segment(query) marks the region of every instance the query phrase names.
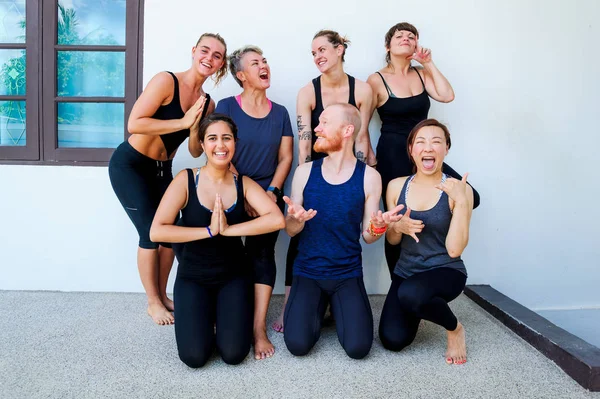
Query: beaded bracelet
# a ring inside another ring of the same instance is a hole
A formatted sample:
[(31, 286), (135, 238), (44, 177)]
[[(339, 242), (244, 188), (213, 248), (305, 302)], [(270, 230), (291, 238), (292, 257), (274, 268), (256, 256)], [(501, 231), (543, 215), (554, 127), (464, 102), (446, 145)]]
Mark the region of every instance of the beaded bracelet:
[(378, 237), (384, 234), (387, 230), (387, 225), (383, 227), (377, 228), (374, 226), (372, 221), (371, 221), (369, 226), (368, 233), (374, 237)]

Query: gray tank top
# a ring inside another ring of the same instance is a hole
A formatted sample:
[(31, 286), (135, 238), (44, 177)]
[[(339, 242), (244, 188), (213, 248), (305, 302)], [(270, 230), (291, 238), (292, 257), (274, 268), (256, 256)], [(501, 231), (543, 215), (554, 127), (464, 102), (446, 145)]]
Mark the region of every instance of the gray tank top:
[[(400, 257), (393, 272), (402, 278), (406, 278), (418, 273), (442, 267), (455, 269), (467, 275), (465, 266), (461, 258), (451, 258), (448, 253), (445, 244), (452, 216), (449, 206), (449, 200), (447, 194), (441, 191), (439, 199), (434, 207), (425, 211), (419, 211), (411, 210), (411, 218), (423, 221), (425, 226), (422, 232), (418, 234), (419, 242), (417, 243), (411, 236), (403, 235), (401, 243), (401, 250)], [(415, 176), (413, 175), (406, 180), (399, 197), (397, 204), (405, 206), (401, 213), (406, 213), (406, 197), (411, 183)], [(444, 173), (442, 181), (447, 178)]]

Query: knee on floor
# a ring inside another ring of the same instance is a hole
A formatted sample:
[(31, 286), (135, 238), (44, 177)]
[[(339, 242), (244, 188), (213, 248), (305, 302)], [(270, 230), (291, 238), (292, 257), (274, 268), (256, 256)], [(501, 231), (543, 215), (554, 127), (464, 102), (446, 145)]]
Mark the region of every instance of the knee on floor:
[(371, 341), (359, 342), (354, 343), (345, 345), (344, 349), (348, 356), (353, 359), (362, 359), (367, 356), (370, 351), (372, 344), (372, 339)]
[(225, 363), (231, 365), (235, 365), (239, 364), (244, 361), (248, 354), (250, 350), (250, 345), (244, 345), (242, 348), (241, 346), (237, 347), (230, 346), (226, 348), (220, 348), (219, 352), (222, 358)]
[(187, 352), (180, 352), (179, 355), (181, 361), (191, 368), (200, 368), (204, 366), (207, 362), (211, 355), (211, 353), (207, 352), (199, 352), (195, 353)]
[(284, 338), (286, 346), (290, 353), (291, 353), (295, 356), (304, 356), (308, 354), (314, 345), (314, 343), (307, 339), (302, 339), (295, 337), (290, 337), (291, 334), (284, 334)]
[(380, 329), (380, 333), (379, 334), (382, 344), (386, 349), (397, 352), (400, 351), (406, 347), (411, 344), (414, 338), (409, 336), (405, 334), (388, 332)]

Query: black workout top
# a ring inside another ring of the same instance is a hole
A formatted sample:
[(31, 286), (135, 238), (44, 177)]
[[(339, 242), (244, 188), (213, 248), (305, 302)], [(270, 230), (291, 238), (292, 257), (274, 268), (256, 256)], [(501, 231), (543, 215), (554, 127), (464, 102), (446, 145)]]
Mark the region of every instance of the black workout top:
[[(315, 152), (313, 147), (316, 140), (315, 128), (319, 125), (319, 118), (324, 109), (322, 98), (320, 76), (312, 80), (315, 93), (315, 108), (311, 112), (311, 159), (312, 161), (326, 157), (326, 153)], [(355, 78), (347, 74), (348, 78), (349, 88), (349, 98), (348, 103), (358, 108), (355, 99)]]
[(422, 83), (423, 88), (423, 92), (415, 96), (400, 98), (394, 95), (381, 73), (377, 72), (381, 78), (389, 95), (388, 99), (384, 104), (377, 108), (382, 124), (381, 131), (381, 135), (388, 134), (392, 134), (401, 135), (407, 137), (415, 125), (428, 118), (428, 112), (430, 108), (430, 102), (423, 79), (417, 69), (413, 67)]
[[(179, 85), (178, 80), (174, 73), (167, 71), (174, 78), (174, 93), (172, 101), (169, 104), (161, 105), (152, 117), (156, 119), (164, 120), (181, 119), (185, 114), (181, 107), (180, 98)], [(185, 129), (174, 132), (159, 135), (166, 149), (168, 158), (170, 158), (172, 155), (186, 138), (189, 137), (190, 131), (189, 129)], [(206, 101), (202, 113), (201, 118), (205, 117), (210, 103), (210, 96), (207, 92), (206, 97)]]
[[(204, 283), (214, 284), (223, 282), (249, 271), (244, 248), (241, 237), (230, 237), (219, 235), (213, 237), (185, 243), (179, 255), (178, 276), (188, 279), (192, 279)], [(201, 204), (197, 195), (197, 187), (200, 168), (194, 177), (192, 169), (186, 169), (188, 177), (188, 199), (186, 207), (181, 210), (182, 218), (177, 224), (188, 227), (205, 227), (210, 225), (212, 212)], [(241, 223), (247, 220), (244, 203), (243, 177), (234, 177), (236, 183), (237, 197), (236, 202), (225, 212), (228, 225)]]

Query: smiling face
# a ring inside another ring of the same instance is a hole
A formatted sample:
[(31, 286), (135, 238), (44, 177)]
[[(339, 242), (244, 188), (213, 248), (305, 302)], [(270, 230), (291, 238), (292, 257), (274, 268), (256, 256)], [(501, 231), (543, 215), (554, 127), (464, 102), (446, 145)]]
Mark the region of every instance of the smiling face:
[(200, 75), (208, 77), (220, 70), (225, 65), (226, 57), (226, 48), (220, 41), (212, 37), (203, 37), (200, 41), (192, 50), (193, 60), (193, 66)]
[(228, 124), (222, 121), (218, 121), (209, 125), (206, 129), (202, 143), (203, 148), (207, 158), (207, 162), (215, 166), (224, 166), (228, 167), (232, 159), (235, 152), (235, 137)]
[(341, 118), (339, 117), (339, 113), (335, 112), (335, 107), (329, 107), (321, 113), (319, 120), (319, 124), (315, 129), (315, 133), (317, 137), (313, 147), (316, 152), (329, 153), (339, 151), (341, 150), (343, 145), (342, 128), (343, 128)]
[(386, 50), (390, 52), (391, 55), (402, 56), (410, 56), (415, 52), (418, 38), (413, 32), (406, 30), (397, 30), (393, 35), (388, 46), (386, 46)]
[(441, 171), (444, 159), (448, 152), (449, 146), (446, 138), (446, 134), (442, 128), (438, 126), (424, 126), (417, 131), (411, 143), (409, 143), (409, 151), (413, 162), (419, 172), (429, 175), (434, 174)]
[(314, 62), (321, 73), (324, 73), (342, 62), (342, 55), (344, 51), (343, 45), (339, 45), (336, 47), (330, 42), (326, 36), (321, 36), (313, 39), (311, 50)]
[(270, 68), (265, 57), (255, 52), (249, 52), (244, 54), (241, 61), (242, 68), (236, 75), (241, 82), (244, 88), (260, 89), (265, 90), (270, 87)]

